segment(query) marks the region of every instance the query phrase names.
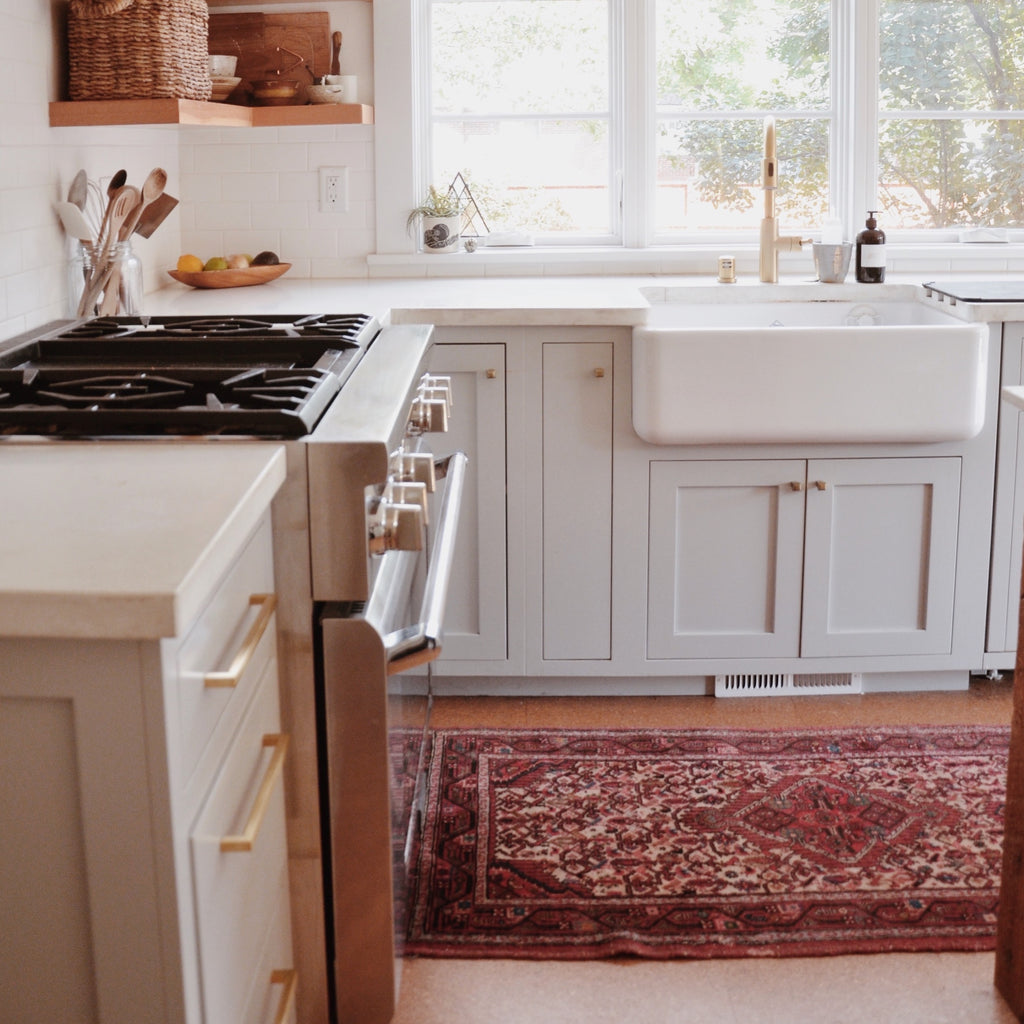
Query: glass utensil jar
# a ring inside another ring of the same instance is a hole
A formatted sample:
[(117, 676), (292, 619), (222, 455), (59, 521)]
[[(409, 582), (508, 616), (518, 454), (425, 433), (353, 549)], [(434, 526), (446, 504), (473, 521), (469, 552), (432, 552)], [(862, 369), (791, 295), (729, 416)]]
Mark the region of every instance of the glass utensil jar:
[(130, 239), (114, 243), (108, 258), (105, 253), (97, 253), (95, 244), (80, 242), (70, 261), (68, 283), (69, 311), (72, 316), (84, 316), (128, 314), (141, 313), (143, 290), (143, 275), (141, 262), (133, 250)]

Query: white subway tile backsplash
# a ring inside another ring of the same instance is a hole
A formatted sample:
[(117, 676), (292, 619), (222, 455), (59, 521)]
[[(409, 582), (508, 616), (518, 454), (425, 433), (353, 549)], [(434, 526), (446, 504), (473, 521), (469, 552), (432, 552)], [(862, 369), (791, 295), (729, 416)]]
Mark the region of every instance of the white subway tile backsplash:
[[(373, 170), (373, 134), (371, 126), (312, 126), (291, 128), (236, 130), (229, 145), (223, 138), (190, 131), (182, 135), (182, 166), (190, 169), (183, 177), (183, 199), (194, 212), (191, 220), (183, 220), (182, 248), (201, 255), (220, 246), (237, 252), (271, 248), (293, 264), (291, 276), (366, 276), (365, 255), (375, 249)], [(326, 165), (349, 168), (348, 209), (327, 214), (319, 209), (319, 170)], [(260, 238), (249, 247), (234, 242), (244, 228)], [(231, 215), (213, 213), (212, 204), (232, 207)], [(238, 206), (248, 206), (248, 221), (244, 221)], [(225, 161), (219, 159), (226, 149), (233, 151)]]
[(297, 171), (309, 168), (306, 144), (294, 142), (285, 144), (278, 141), (251, 146), (251, 165), (253, 170), (262, 171)]
[(197, 175), (220, 175), (233, 172), (238, 173), (245, 173), (252, 170), (252, 155), (250, 146), (235, 144), (220, 144), (195, 147), (193, 173)]
[(272, 229), (299, 231), (310, 227), (310, 203), (300, 201), (278, 201), (259, 203), (259, 225)]

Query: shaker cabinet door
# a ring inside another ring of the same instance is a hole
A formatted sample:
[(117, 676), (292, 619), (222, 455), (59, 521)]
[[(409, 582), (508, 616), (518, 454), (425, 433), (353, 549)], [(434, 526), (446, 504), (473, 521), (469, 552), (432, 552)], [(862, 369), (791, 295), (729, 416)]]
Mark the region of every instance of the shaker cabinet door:
[(613, 347), (611, 343), (552, 342), (543, 344), (543, 656), (545, 660), (608, 660), (611, 656), (612, 574), (612, 419)]
[(959, 458), (872, 459), (811, 460), (808, 465), (807, 528), (805, 564), (803, 656), (946, 654), (951, 650), (960, 484)]
[(458, 529), (456, 550), (448, 592), (442, 655), (436, 666), (443, 675), (445, 661), (504, 661), (507, 657), (507, 601), (505, 455), (506, 433), (505, 398), (505, 347), (501, 344), (434, 344), (429, 372), (451, 377), (454, 404), (447, 433), (431, 435), (430, 446), (437, 457), (459, 450), (466, 452), (469, 462)]
[(701, 658), (796, 657), (799, 653), (800, 597), (803, 533), (805, 461), (801, 460), (740, 460), (715, 462), (652, 462), (650, 468), (650, 538), (648, 595), (648, 656), (652, 658)]

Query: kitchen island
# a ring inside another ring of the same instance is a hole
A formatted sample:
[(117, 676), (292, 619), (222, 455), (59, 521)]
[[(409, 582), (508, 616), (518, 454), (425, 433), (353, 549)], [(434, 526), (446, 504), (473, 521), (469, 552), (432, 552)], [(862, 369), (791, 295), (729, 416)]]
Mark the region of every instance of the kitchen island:
[[(285, 453), (280, 445), (79, 443), (21, 439), (0, 444), (0, 876), (4, 931), (0, 976), (6, 1019), (126, 1021), (149, 1024), (252, 1019), (253, 1007), (283, 1006), (294, 998), (283, 791), (278, 776), (288, 742), (280, 730), (270, 503), (285, 477)], [(250, 853), (225, 853), (220, 839), (240, 830), (265, 778), (265, 813)]]

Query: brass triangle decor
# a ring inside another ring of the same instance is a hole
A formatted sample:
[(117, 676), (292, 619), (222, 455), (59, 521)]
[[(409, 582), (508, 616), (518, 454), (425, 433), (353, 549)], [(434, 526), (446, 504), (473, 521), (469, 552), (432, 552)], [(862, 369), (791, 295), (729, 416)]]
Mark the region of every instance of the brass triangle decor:
[(472, 193), (469, 185), (464, 178), (461, 172), (457, 172), (449, 186), (448, 194), (458, 199), (463, 210), (463, 217), (461, 235), (466, 236), (479, 236), (489, 234), (489, 229), (482, 213)]

